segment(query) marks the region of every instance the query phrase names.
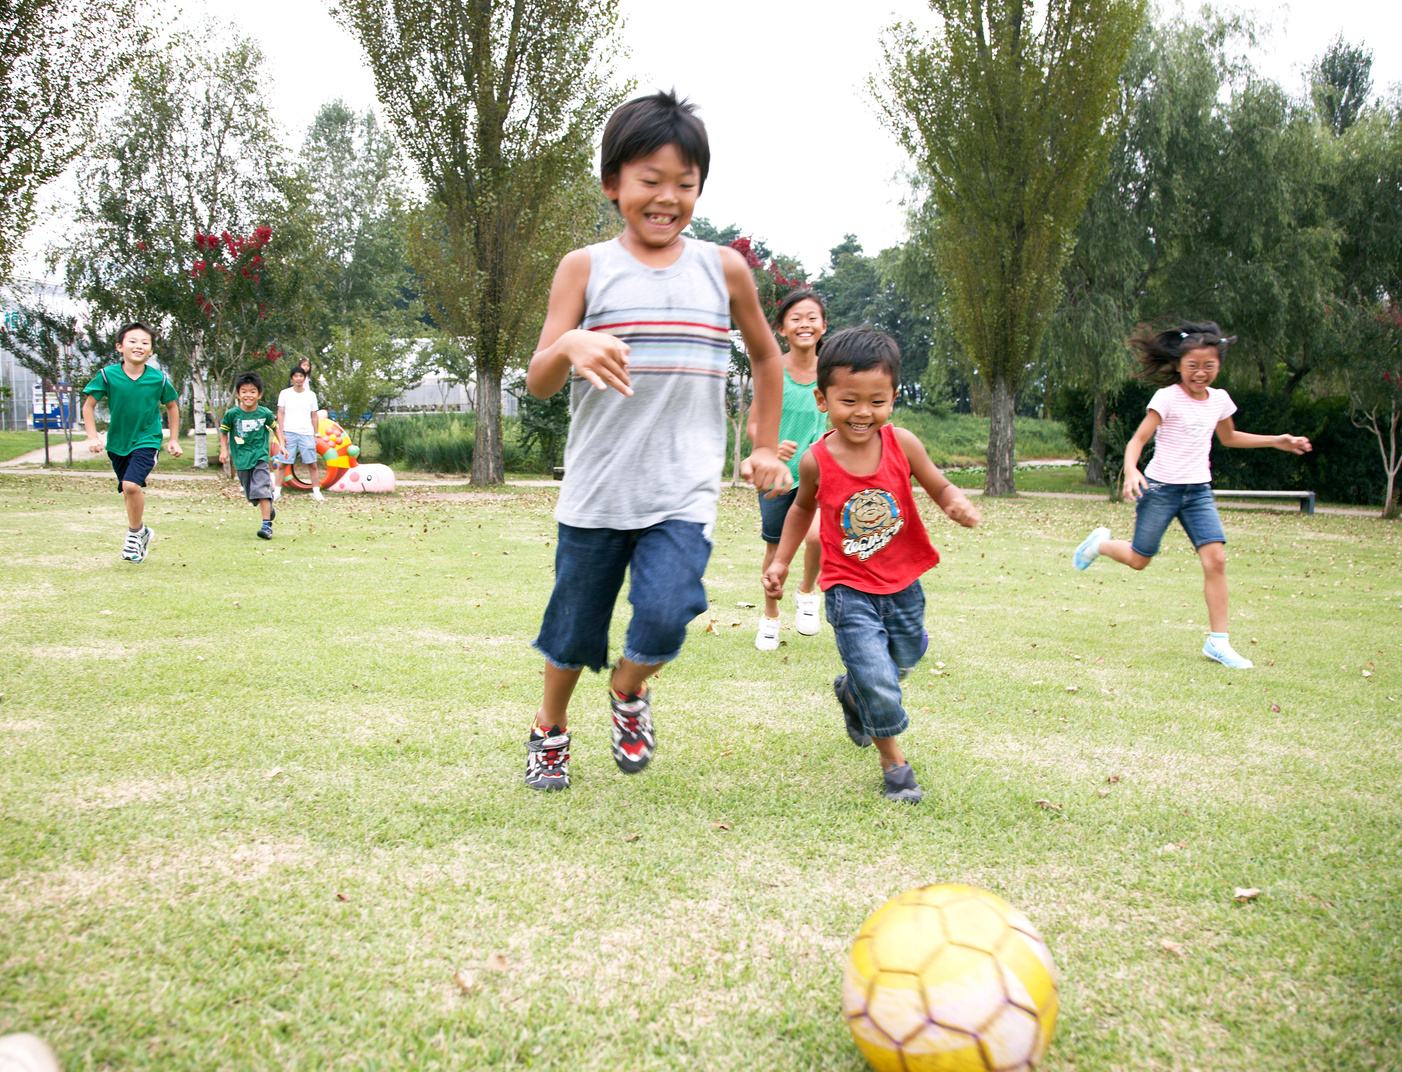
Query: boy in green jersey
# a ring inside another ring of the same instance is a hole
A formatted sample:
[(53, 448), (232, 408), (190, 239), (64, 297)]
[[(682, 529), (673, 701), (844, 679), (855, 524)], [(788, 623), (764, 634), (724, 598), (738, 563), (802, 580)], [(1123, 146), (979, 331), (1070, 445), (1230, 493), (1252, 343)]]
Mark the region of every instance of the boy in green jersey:
[(126, 506), (128, 529), (121, 558), (138, 563), (145, 559), (154, 532), (144, 524), (144, 488), (162, 442), (160, 407), (166, 407), (170, 435), (165, 449), (178, 458), (183, 452), (179, 444), (179, 410), (176, 391), (167, 375), (147, 364), (152, 354), (152, 332), (142, 323), (132, 323), (119, 330), (117, 348), (122, 363), (103, 367), (83, 390), (87, 397), (82, 410), (89, 452), (96, 454), (105, 447), (96, 429), (95, 414), (98, 399), (105, 399), (109, 413), (109, 425), (105, 444)]
[(272, 539), (272, 521), (275, 515), (272, 505), (273, 487), (270, 468), (272, 452), (269, 431), (276, 428), (277, 420), (275, 413), (259, 404), (263, 393), (263, 381), (255, 373), (245, 372), (238, 377), (235, 384), (238, 405), (227, 410), (220, 427), (220, 448), (219, 461), (222, 465), (230, 457), (230, 438), (233, 438), (233, 466), (248, 501), (259, 504), (263, 522), (256, 535), (264, 539)]

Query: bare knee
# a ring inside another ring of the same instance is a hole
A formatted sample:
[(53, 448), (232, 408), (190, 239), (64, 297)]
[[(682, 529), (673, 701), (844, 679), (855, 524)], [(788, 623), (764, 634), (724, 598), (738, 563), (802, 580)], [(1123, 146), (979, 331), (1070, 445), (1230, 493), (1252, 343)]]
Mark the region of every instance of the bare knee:
[(1141, 571), (1147, 568), (1152, 562), (1152, 558), (1143, 556), (1135, 552), (1131, 552), (1131, 556), (1125, 564), (1135, 571)]

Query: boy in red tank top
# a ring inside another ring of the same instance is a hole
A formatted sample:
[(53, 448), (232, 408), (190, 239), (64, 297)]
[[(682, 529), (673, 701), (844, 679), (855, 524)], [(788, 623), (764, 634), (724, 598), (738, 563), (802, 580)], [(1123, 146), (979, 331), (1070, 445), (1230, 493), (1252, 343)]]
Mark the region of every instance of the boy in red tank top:
[(860, 748), (875, 743), (881, 760), (886, 799), (916, 803), (924, 796), (895, 738), (909, 726), (899, 681), (918, 663), (929, 641), (923, 625), (925, 600), (918, 577), (939, 562), (914, 503), (912, 476), (951, 519), (968, 528), (978, 524), (982, 518), (963, 493), (944, 478), (915, 434), (888, 424), (899, 381), (899, 349), (892, 337), (868, 328), (848, 328), (829, 338), (819, 351), (816, 390), (819, 409), (829, 414), (833, 429), (804, 453), (799, 465), (799, 486), (774, 559), (763, 575), (768, 596), (781, 600), (790, 562), (819, 511), (826, 610), (846, 672), (835, 679), (834, 690), (843, 710), (849, 736)]

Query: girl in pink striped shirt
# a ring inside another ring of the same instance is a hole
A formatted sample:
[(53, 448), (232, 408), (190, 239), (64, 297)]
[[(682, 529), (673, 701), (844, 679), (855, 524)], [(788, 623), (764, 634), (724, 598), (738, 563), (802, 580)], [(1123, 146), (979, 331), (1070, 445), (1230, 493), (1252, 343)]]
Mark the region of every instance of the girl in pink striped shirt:
[[(1125, 449), (1123, 494), (1138, 502), (1133, 540), (1111, 541), (1109, 528), (1096, 528), (1074, 552), (1075, 568), (1085, 570), (1101, 553), (1138, 571), (1148, 567), (1169, 524), (1176, 516), (1197, 551), (1204, 573), (1204, 591), (1211, 627), (1202, 654), (1232, 668), (1250, 669), (1254, 665), (1231, 648), (1228, 635), (1228, 591), (1225, 576), (1225, 536), (1212, 494), (1209, 455), (1213, 432), (1224, 446), (1252, 448), (1270, 447), (1299, 454), (1312, 450), (1309, 439), (1285, 434), (1266, 436), (1236, 431), (1231, 417), (1237, 408), (1226, 391), (1210, 387), (1220, 370), (1223, 353), (1235, 337), (1223, 338), (1216, 323), (1206, 322), (1156, 333), (1143, 326), (1129, 342), (1140, 363), (1139, 377), (1161, 385), (1149, 403), (1146, 416)], [(1142, 475), (1137, 467), (1141, 454), (1151, 437), (1155, 439), (1155, 453)]]

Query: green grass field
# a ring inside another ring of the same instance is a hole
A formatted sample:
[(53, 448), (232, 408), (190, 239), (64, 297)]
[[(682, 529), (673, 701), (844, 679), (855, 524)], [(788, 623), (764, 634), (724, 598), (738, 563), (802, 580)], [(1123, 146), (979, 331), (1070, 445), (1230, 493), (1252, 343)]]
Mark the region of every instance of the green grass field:
[[(275, 542), (255, 540), (256, 516), (231, 485), (156, 485), (147, 501), (157, 538), (144, 565), (120, 562), (121, 502), (105, 481), (0, 473), (0, 525), (8, 552), (0, 592), (0, 1031), (35, 1030), (51, 1040), (67, 1069), (781, 1069), (856, 1072), (864, 1067), (840, 1015), (839, 977), (860, 921), (889, 895), (924, 882), (969, 882), (1006, 896), (1040, 927), (1061, 969), (1063, 1013), (1046, 1069), (1341, 1070), (1402, 1068), (1402, 733), (1397, 641), (1402, 623), (1402, 529), (1368, 518), (1229, 512), (1234, 641), (1259, 669), (1234, 673), (1202, 659), (1201, 575), (1176, 530), (1151, 570), (1070, 569), (1070, 550), (1095, 522), (1126, 530), (1132, 508), (1095, 499), (984, 502), (985, 526), (970, 533), (926, 512), (943, 563), (926, 577), (931, 651), (907, 684), (913, 727), (903, 742), (929, 794), (919, 807), (886, 804), (874, 755), (851, 748), (829, 685), (840, 668), (829, 629), (761, 654), (752, 644), (760, 551), (753, 493), (724, 492), (707, 584), (714, 604), (655, 687), (659, 756), (648, 772), (627, 778), (610, 761), (603, 685), (587, 675), (573, 707), (575, 786), (565, 794), (537, 795), (521, 786), (525, 733), (539, 696), (540, 660), (528, 649), (551, 585), (554, 491), (428, 492), (281, 502)], [(1233, 902), (1236, 886), (1262, 889), (1254, 903)]]
[[(0, 431), (0, 461), (7, 461), (26, 453), (43, 447), (43, 431), (23, 430), (25, 431)], [(58, 443), (63, 444), (61, 432), (57, 434)], [(51, 448), (55, 437), (51, 434)]]

